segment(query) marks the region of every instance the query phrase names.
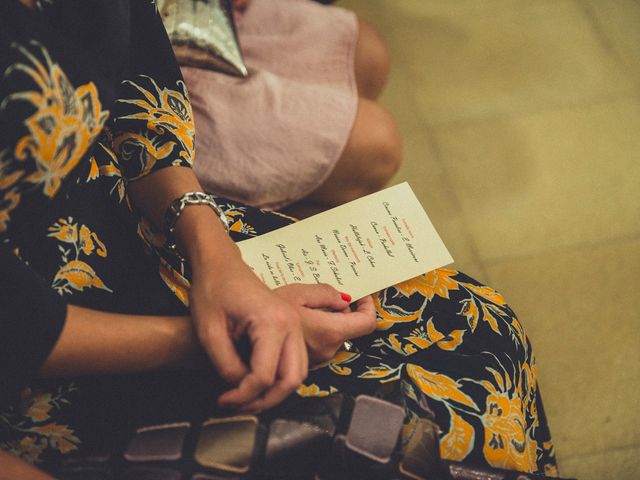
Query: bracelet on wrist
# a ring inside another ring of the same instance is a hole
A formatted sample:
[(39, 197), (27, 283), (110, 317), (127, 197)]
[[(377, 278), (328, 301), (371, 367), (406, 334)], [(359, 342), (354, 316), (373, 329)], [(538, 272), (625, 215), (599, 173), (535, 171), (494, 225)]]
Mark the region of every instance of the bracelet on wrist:
[(186, 261), (179, 251), (176, 243), (174, 235), (178, 221), (186, 207), (196, 205), (204, 205), (210, 207), (214, 212), (222, 224), (226, 232), (229, 233), (229, 225), (226, 216), (216, 202), (213, 195), (203, 192), (186, 192), (185, 194), (171, 202), (165, 213), (164, 219), (165, 223), (166, 248), (182, 262)]

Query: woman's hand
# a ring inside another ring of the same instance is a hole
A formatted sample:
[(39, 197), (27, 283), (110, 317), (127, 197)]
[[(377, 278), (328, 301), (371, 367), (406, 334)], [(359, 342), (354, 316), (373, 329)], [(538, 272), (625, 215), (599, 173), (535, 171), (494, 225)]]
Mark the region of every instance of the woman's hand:
[[(207, 206), (188, 206), (181, 214), (174, 233), (179, 248), (192, 267), (192, 278), (190, 296), (192, 318), (197, 337), (219, 374), (235, 387), (218, 398), (221, 405), (245, 410), (271, 407), (281, 401), (297, 387), (307, 375), (308, 360), (299, 311), (267, 288), (242, 261), (239, 250), (225, 232), (216, 214)], [(164, 229), (164, 214), (171, 202), (186, 192), (203, 190), (190, 168), (174, 167), (159, 170), (128, 185), (136, 207), (160, 229)], [(253, 347), (248, 366), (241, 360), (235, 347), (235, 342), (244, 335), (248, 337)]]
[[(246, 411), (256, 411), (276, 405), (295, 389), (306, 377), (308, 369), (308, 348), (315, 364), (331, 358), (345, 339), (363, 335), (375, 329), (375, 314), (371, 300), (360, 300), (357, 312), (347, 311), (348, 303), (340, 298), (340, 294), (330, 287), (313, 285), (291, 285), (273, 292), (262, 283), (242, 260), (238, 249), (223, 229), (215, 213), (208, 206), (190, 206), (181, 214), (174, 233), (178, 246), (192, 267), (191, 312), (197, 337), (220, 375), (235, 387), (218, 398), (222, 406), (234, 406)], [(164, 228), (164, 213), (172, 201), (187, 192), (203, 190), (190, 168), (175, 167), (162, 169), (129, 184), (129, 188), (137, 208), (160, 229)], [(251, 342), (252, 352), (248, 365), (241, 360), (234, 344), (245, 333)]]
[(356, 303), (356, 310), (352, 311), (339, 292), (329, 285), (311, 285), (295, 284), (275, 289), (276, 294), (298, 307), (301, 315), (304, 335), (309, 355), (309, 360), (312, 366), (316, 366), (332, 359), (343, 344), (347, 340), (363, 336), (374, 331), (376, 326), (376, 314), (371, 296), (363, 298)]
[[(242, 261), (238, 254), (237, 258), (225, 257), (207, 265), (200, 264), (194, 270), (190, 296), (192, 316), (198, 338), (219, 374), (234, 387), (219, 397), (219, 405), (227, 407), (238, 407), (241, 411), (252, 412), (270, 408), (283, 400), (298, 387), (308, 373), (308, 358), (302, 328), (300, 311), (288, 302), (268, 289)], [(252, 350), (248, 364), (243, 363), (234, 345), (244, 334), (250, 339)]]

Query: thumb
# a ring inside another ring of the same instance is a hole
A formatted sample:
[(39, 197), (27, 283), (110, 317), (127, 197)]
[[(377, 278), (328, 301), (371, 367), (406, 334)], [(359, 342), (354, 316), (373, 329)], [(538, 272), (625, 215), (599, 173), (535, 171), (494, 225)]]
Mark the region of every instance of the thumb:
[(327, 309), (333, 311), (342, 311), (347, 308), (351, 299), (349, 295), (340, 292), (333, 287), (327, 284), (296, 284), (289, 286), (293, 289), (292, 293), (299, 299), (303, 306), (314, 309)]
[(344, 318), (339, 323), (342, 330), (343, 336), (346, 340), (360, 337), (372, 333), (376, 327), (376, 313), (372, 298), (369, 296), (362, 299), (357, 302), (355, 311), (341, 314)]

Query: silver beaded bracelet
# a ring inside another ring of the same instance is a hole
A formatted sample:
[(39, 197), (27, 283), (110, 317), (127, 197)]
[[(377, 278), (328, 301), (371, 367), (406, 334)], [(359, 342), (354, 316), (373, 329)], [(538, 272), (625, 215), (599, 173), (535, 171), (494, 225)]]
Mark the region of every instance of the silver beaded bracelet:
[(165, 247), (181, 261), (185, 260), (179, 252), (174, 239), (174, 233), (176, 229), (176, 225), (179, 218), (187, 206), (196, 205), (204, 205), (208, 206), (214, 211), (224, 227), (226, 232), (229, 233), (229, 224), (226, 216), (216, 202), (213, 195), (203, 192), (188, 192), (176, 199), (170, 204), (165, 213), (165, 230), (167, 243)]

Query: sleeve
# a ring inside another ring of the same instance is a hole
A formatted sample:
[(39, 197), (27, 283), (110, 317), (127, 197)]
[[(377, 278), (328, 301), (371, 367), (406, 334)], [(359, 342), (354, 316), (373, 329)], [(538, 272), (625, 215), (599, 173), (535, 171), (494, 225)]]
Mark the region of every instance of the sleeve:
[(0, 408), (18, 399), (20, 392), (35, 376), (59, 338), (66, 319), (67, 307), (63, 300), (36, 274), (24, 263), (6, 248), (0, 246)]
[(129, 180), (135, 180), (164, 167), (173, 166), (191, 167), (194, 154), (194, 139), (195, 133), (192, 110), (186, 87), (166, 32), (154, 2), (149, 0), (132, 0), (130, 4), (130, 41), (128, 75), (122, 83), (114, 114), (115, 135), (115, 145), (124, 175)]

